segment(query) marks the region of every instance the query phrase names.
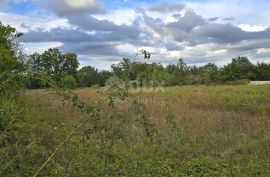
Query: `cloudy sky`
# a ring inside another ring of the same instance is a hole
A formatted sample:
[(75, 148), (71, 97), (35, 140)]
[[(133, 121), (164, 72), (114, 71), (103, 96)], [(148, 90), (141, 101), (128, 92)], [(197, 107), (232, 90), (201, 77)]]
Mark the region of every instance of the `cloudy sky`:
[(151, 61), (165, 64), (176, 63), (178, 58), (183, 57), (188, 64), (202, 65), (209, 62), (213, 62), (219, 65), (223, 65), (229, 62), (231, 58), (240, 55), (248, 56), (253, 62), (260, 61), (270, 62), (270, 0), (196, 0), (192, 1), (182, 0), (159, 1), (155, 0), (0, 0), (0, 20), (5, 24), (10, 24), (25, 34), (23, 44), (26, 53), (41, 52), (51, 47), (58, 47), (64, 52), (74, 52), (78, 55), (81, 65), (91, 65), (103, 69), (108, 69), (112, 63), (116, 63), (124, 57), (132, 57), (140, 49), (145, 49), (153, 53)]

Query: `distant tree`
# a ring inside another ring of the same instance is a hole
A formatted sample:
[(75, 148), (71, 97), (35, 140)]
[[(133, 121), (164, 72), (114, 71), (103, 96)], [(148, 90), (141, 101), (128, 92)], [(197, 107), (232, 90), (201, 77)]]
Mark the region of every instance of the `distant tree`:
[(183, 58), (181, 58), (177, 61), (179, 62), (175, 65), (176, 64), (171, 64), (166, 67), (166, 72), (167, 72), (170, 74), (166, 76), (168, 77), (167, 79), (168, 85), (183, 85), (185, 82), (185, 78), (187, 74), (188, 70), (188, 68), (185, 62), (184, 62)]
[(234, 81), (236, 80), (247, 79), (251, 80), (255, 79), (254, 67), (247, 57), (243, 57), (239, 56), (240, 57), (234, 58), (233, 57), (232, 62), (225, 66), (221, 68), (221, 70), (219, 74), (221, 81)]
[(78, 71), (78, 77), (79, 85), (82, 87), (91, 87), (92, 85), (99, 84), (98, 71), (96, 68), (90, 66), (86, 66), (82, 68)]
[(21, 52), (19, 46), (20, 41), (23, 33), (18, 33), (15, 28), (8, 25), (3, 25), (0, 21), (0, 132), (5, 133), (5, 137), (1, 135), (1, 149), (6, 148), (6, 143), (3, 144), (2, 142), (8, 142), (8, 139), (13, 135), (9, 136), (9, 129), (6, 134), (4, 130), (7, 130), (8, 126), (13, 127), (9, 125), (13, 125), (15, 118), (17, 122), (17, 115), (21, 116), (21, 104), (19, 107), (19, 100), (17, 96), (20, 90), (24, 85), (25, 75), (24, 76), (25, 67), (21, 57), (20, 58)]
[(21, 38), (23, 34), (22, 33), (18, 33), (15, 28), (12, 28), (12, 27), (8, 25), (7, 26), (3, 25), (0, 21), (0, 74), (3, 74), (4, 72), (11, 73), (17, 73), (23, 70), (23, 63), (18, 59), (17, 54), (18, 53), (16, 44), (17, 45), (16, 41)]
[[(78, 62), (76, 54), (72, 53), (68, 53), (62, 54), (58, 48), (50, 48), (43, 53), (41, 54), (35, 53), (29, 56), (27, 63), (29, 67), (29, 71), (33, 73), (41, 73), (48, 76), (52, 77), (58, 84), (62, 85), (64, 81), (65, 76), (69, 75), (75, 78), (76, 80), (77, 76), (77, 70), (79, 66), (79, 62)], [(39, 84), (31, 84), (32, 86), (35, 85), (41, 85)]]
[(98, 78), (99, 84), (97, 85), (103, 86), (101, 87), (105, 86), (106, 80), (108, 80), (113, 74), (110, 72), (105, 70), (101, 70), (98, 74), (98, 76), (99, 80)]
[(208, 64), (202, 67), (202, 73), (203, 79), (203, 83), (208, 84), (213, 83), (217, 81), (218, 68), (215, 64), (211, 63), (208, 63)]
[(67, 88), (72, 89), (76, 87), (76, 79), (71, 75), (66, 75), (64, 78), (64, 87)]
[(70, 75), (74, 77), (75, 78), (77, 78), (77, 70), (79, 66), (79, 62), (77, 58), (77, 55), (74, 53), (65, 53), (67, 54), (63, 54), (63, 61), (61, 63), (64, 76), (65, 75)]
[(187, 70), (187, 66), (186, 63), (185, 63), (183, 58), (180, 58), (178, 61), (177, 65), (179, 69), (181, 72), (185, 72)]
[(7, 26), (3, 25), (0, 21), (0, 95), (2, 88), (4, 91), (4, 87), (9, 87), (9, 90), (15, 89), (21, 86), (22, 77), (22, 73), (25, 69), (23, 62), (20, 59), (20, 49), (18, 49), (19, 42), (23, 34), (16, 31), (16, 29), (8, 25)]
[(255, 67), (255, 70), (256, 80), (262, 81), (266, 80), (270, 80), (270, 64), (268, 64), (263, 62), (259, 63), (258, 61), (257, 65), (253, 66)]

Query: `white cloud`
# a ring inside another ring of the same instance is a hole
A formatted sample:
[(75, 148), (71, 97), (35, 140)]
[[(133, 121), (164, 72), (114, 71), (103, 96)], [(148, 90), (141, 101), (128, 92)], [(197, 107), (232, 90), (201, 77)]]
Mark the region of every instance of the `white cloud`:
[(269, 26), (263, 25), (259, 25), (261, 24), (257, 25), (244, 24), (241, 24), (237, 26), (243, 30), (243, 31), (252, 32), (258, 32), (266, 30)]
[(60, 42), (39, 42), (37, 43), (22, 43), (22, 44), (24, 47), (24, 52), (28, 55), (32, 54), (36, 52), (37, 53), (41, 53), (50, 48), (60, 47), (64, 44)]
[(212, 56), (223, 56), (227, 54), (228, 50), (226, 49), (218, 49), (220, 50), (209, 51), (208, 50), (206, 55), (207, 57)]
[(62, 3), (67, 7), (71, 9), (78, 10), (83, 10), (92, 9), (99, 8), (100, 6), (98, 1), (96, 0), (63, 0)]
[(131, 25), (138, 16), (134, 9), (118, 9), (109, 12), (105, 14), (93, 15), (96, 18), (100, 20), (107, 20), (117, 25), (123, 25), (123, 24), (127, 25)]
[(58, 28), (62, 28), (69, 29), (73, 27), (67, 22), (69, 21), (63, 18), (53, 17), (29, 16), (21, 15), (6, 13), (1, 13), (0, 11), (0, 21), (1, 21), (6, 24), (9, 24), (17, 29), (17, 31), (25, 33), (25, 32), (39, 30), (37, 29), (41, 29), (44, 31), (50, 31), (51, 29)]
[(146, 49), (153, 53), (151, 61), (165, 63), (170, 63), (183, 56), (188, 64), (194, 64), (212, 62), (219, 64), (225, 64), (230, 61), (230, 58), (239, 55), (247, 55), (255, 58), (264, 57), (270, 53), (270, 29), (266, 29), (270, 26), (267, 14), (270, 16), (270, 11), (264, 10), (267, 6), (263, 0), (251, 6), (251, 0), (244, 1), (234, 0), (230, 1), (220, 0), (216, 1), (210, 0), (202, 2), (194, 1), (187, 1), (187, 5), (172, 3), (155, 3), (155, 6), (147, 5), (140, 7), (116, 9), (103, 11), (99, 0), (37, 0), (41, 9), (33, 9), (33, 11), (44, 10), (47, 12), (42, 15), (35, 14), (21, 15), (0, 12), (0, 20), (17, 28), (18, 31), (25, 32), (25, 39), (28, 39), (25, 44), (27, 54), (34, 52), (41, 52), (51, 47), (59, 47), (64, 51), (76, 52), (82, 65), (90, 64), (103, 68), (108, 68), (108, 65), (123, 57), (127, 57), (132, 58), (137, 49)]
[(96, 0), (64, 0), (63, 3), (65, 4), (70, 8), (77, 9), (79, 10), (84, 9), (95, 8), (99, 6), (98, 1)]
[(264, 25), (269, 25), (269, 21), (268, 18), (270, 14), (270, 11), (268, 10), (269, 6), (269, 1), (265, 0), (257, 0), (255, 3), (254, 0), (247, 0), (243, 1), (239, 0), (208, 0), (206, 1), (198, 2), (186, 1), (185, 2), (189, 8), (193, 9), (193, 10), (201, 15), (205, 18), (218, 17), (234, 17), (235, 19), (234, 23), (238, 25), (239, 23), (250, 24), (256, 24), (258, 23)]
[(257, 48), (257, 53), (260, 54), (266, 53), (270, 53), (270, 49), (268, 48), (259, 48), (258, 50)]

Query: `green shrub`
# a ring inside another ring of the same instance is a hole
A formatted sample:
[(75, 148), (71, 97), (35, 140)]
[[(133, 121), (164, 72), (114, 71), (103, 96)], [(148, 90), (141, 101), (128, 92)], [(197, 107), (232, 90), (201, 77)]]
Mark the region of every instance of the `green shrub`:
[(64, 87), (67, 88), (71, 89), (76, 87), (76, 80), (73, 76), (69, 75), (68, 75), (64, 77)]
[(245, 85), (249, 83), (251, 81), (247, 79), (241, 79), (243, 80), (229, 81), (225, 82), (226, 85)]
[(91, 88), (96, 89), (100, 88), (100, 85), (96, 84), (94, 85), (92, 85)]

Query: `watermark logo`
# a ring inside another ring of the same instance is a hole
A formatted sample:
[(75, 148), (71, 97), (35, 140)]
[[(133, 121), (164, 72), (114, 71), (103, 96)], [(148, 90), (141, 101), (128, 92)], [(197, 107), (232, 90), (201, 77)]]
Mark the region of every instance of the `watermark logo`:
[[(163, 80), (162, 82), (156, 81), (145, 81), (135, 80), (133, 81), (129, 81), (128, 84), (129, 90), (132, 92), (165, 92), (165, 91), (164, 87), (165, 83)], [(116, 86), (124, 89), (126, 86), (126, 81), (122, 79), (117, 76), (113, 76), (106, 81), (105, 85), (108, 89), (114, 86)]]

